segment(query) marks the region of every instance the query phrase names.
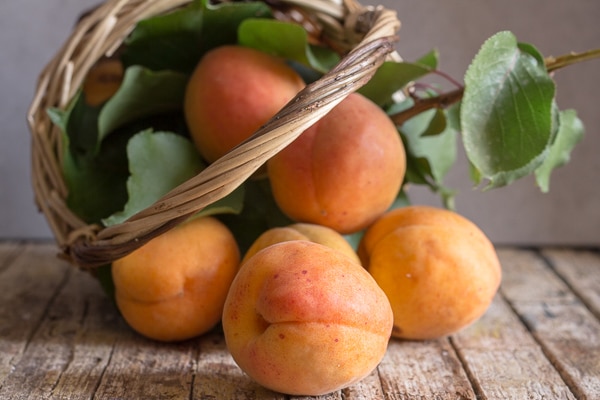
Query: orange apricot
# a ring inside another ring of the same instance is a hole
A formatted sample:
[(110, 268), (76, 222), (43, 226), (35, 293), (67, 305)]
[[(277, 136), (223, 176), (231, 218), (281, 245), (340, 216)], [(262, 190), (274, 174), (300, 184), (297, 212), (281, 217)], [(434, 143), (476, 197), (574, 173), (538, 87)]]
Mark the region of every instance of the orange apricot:
[(501, 283), (501, 267), (493, 245), (487, 237), (474, 223), (462, 216), (449, 210), (426, 206), (409, 206), (387, 212), (368, 228), (359, 245), (359, 253), (363, 264), (388, 297), (394, 312), (394, 326), (392, 337), (420, 340), (438, 338), (457, 332), (477, 320), (489, 307)]
[(242, 260), (242, 263), (264, 248), (277, 243), (294, 240), (306, 240), (324, 245), (331, 248), (344, 253), (360, 264), (360, 260), (356, 252), (343, 236), (336, 231), (330, 228), (316, 224), (302, 223), (296, 223), (281, 227), (275, 227), (266, 231), (258, 237), (246, 252)]
[(116, 292), (116, 303), (124, 319), (137, 332), (149, 338), (161, 341), (180, 341), (200, 335), (211, 329), (220, 321), (223, 305), (230, 285), (239, 267), (240, 256), (236, 240), (226, 226), (213, 217), (203, 217), (190, 220), (153, 239), (145, 245), (113, 263), (112, 274)]
[(293, 220), (327, 226), (343, 234), (357, 232), (369, 225), (389, 208), (394, 201), (403, 182), (406, 166), (405, 151), (396, 127), (382, 109), (362, 95), (354, 93), (345, 99), (320, 120), (304, 132), (293, 142), (268, 161), (267, 169), (275, 200), (280, 209)]
[(201, 155), (209, 162), (213, 162), (250, 136), (272, 117), (302, 89), (305, 85), (299, 74), (281, 59), (257, 50), (236, 45), (226, 45), (215, 48), (204, 55), (193, 72), (187, 85), (184, 102), (184, 113), (191, 136)]
[(112, 97), (117, 92), (121, 85), (124, 74), (124, 69), (120, 60), (114, 59), (103, 59), (90, 69), (82, 85), (82, 91), (86, 103), (92, 106), (97, 106), (103, 103)]
[(344, 253), (320, 244), (303, 240), (293, 240), (273, 244), (261, 250), (242, 264), (232, 284), (225, 304), (222, 322), (227, 347), (239, 367), (258, 383), (272, 390), (293, 395), (320, 395), (340, 389), (362, 379), (376, 367), (386, 352), (392, 326), (392, 311), (385, 295), (365, 269)]

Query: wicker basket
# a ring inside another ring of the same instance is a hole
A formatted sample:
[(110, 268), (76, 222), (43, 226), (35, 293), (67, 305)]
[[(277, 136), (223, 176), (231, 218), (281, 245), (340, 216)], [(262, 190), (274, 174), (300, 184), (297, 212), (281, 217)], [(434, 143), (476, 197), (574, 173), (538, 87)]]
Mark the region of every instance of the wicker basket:
[(304, 13), (318, 25), (319, 38), (337, 50), (342, 49), (344, 56), (338, 65), (316, 82), (307, 86), (270, 121), (248, 140), (144, 210), (122, 223), (109, 227), (87, 224), (71, 211), (66, 204), (67, 190), (61, 171), (61, 132), (50, 120), (46, 111), (49, 107), (64, 108), (80, 87), (87, 73), (101, 57), (114, 55), (138, 21), (151, 16), (163, 14), (186, 5), (191, 0), (108, 0), (80, 19), (70, 37), (40, 75), (35, 96), (28, 114), (28, 121), (32, 137), (32, 180), (36, 204), (45, 216), (58, 244), (61, 256), (80, 268), (88, 269), (107, 264), (139, 247), (154, 237), (176, 225), (203, 208), (230, 193), (240, 185), (271, 157), (292, 141), (303, 131), (328, 112), (349, 94), (364, 85), (386, 59), (400, 59), (394, 49), (395, 36), (400, 24), (395, 12), (381, 7), (365, 7), (353, 0), (280, 0), (267, 2), (275, 7), (295, 10), (292, 16)]

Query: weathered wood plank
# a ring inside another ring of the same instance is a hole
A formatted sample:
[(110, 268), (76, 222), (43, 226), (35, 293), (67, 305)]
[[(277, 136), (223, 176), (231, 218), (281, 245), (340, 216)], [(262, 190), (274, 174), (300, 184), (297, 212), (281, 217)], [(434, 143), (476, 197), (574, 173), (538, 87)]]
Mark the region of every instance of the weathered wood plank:
[(62, 292), (49, 311), (49, 320), (54, 321), (63, 320), (61, 325), (67, 325), (65, 336), (73, 338), (66, 345), (70, 356), (52, 391), (53, 397), (73, 400), (82, 399), (90, 399), (95, 395), (97, 387), (111, 358), (114, 345), (117, 340), (127, 329), (120, 318), (112, 300), (107, 297), (96, 280), (87, 273), (74, 271), (72, 275)]
[(498, 295), (482, 318), (452, 337), (452, 341), (464, 365), (480, 399), (571, 399), (575, 398), (569, 389), (520, 320), (512, 311), (504, 299)]
[(342, 390), (341, 393), (342, 399), (347, 400), (365, 400), (380, 399), (384, 398), (378, 369), (375, 369), (374, 371), (362, 380), (351, 386)]
[(389, 342), (387, 353), (378, 368), (382, 386), (386, 399), (453, 399), (475, 399), (475, 394), (458, 358), (448, 339), (443, 339), (428, 341), (403, 341), (394, 339)]
[(334, 392), (318, 396), (295, 396), (288, 398), (291, 400), (344, 400), (340, 391), (336, 391)]
[(194, 341), (189, 341), (171, 344), (155, 342), (144, 338), (130, 330), (123, 330), (114, 346), (109, 363), (104, 372), (99, 386), (93, 399), (128, 399), (133, 395), (137, 398), (150, 400), (177, 399), (190, 399), (194, 377), (194, 361), (196, 357), (196, 345)]
[[(54, 254), (46, 251), (47, 259), (54, 261), (54, 268), (65, 271), (65, 279), (56, 295), (48, 301), (48, 309), (38, 328), (28, 344), (19, 362), (5, 381), (1, 393), (10, 395), (12, 399), (27, 398), (48, 398), (91, 399), (110, 356), (112, 345), (119, 332), (113, 328), (116, 313), (102, 292), (98, 283), (89, 275), (73, 268), (54, 258)], [(107, 333), (110, 341), (103, 341)]]
[(596, 252), (568, 249), (546, 249), (542, 251), (542, 255), (547, 258), (554, 270), (567, 282), (570, 287), (581, 299), (595, 315), (598, 318), (600, 318), (600, 253)]
[[(247, 399), (282, 400), (289, 397), (269, 390), (254, 382), (238, 367), (228, 351), (222, 333), (212, 333), (201, 338), (199, 346), (200, 350), (197, 365), (197, 373), (195, 378), (193, 391), (195, 399)], [(383, 397), (377, 369), (371, 374), (361, 381), (341, 391), (319, 396), (306, 397), (302, 396), (290, 396), (290, 400), (302, 400), (306, 399), (317, 400), (348, 399), (346, 400), (374, 399)]]
[(194, 399), (246, 399), (283, 400), (285, 396), (268, 390), (253, 382), (237, 365), (228, 351), (222, 333), (216, 332), (200, 338), (196, 372), (193, 388)]
[(43, 317), (46, 313), (49, 304), (65, 280), (67, 269), (65, 265), (49, 255), (54, 252), (54, 246), (48, 245), (34, 245), (28, 244), (22, 246), (22, 251), (14, 257), (16, 249), (11, 245), (3, 247), (3, 258), (8, 264), (0, 274), (0, 394), (5, 393), (6, 379), (13, 373), (32, 337), (38, 328)]
[(20, 253), (24, 250), (25, 245), (16, 241), (5, 241), (0, 243), (0, 277), (2, 272), (10, 266), (12, 262), (17, 256)]
[(142, 398), (147, 399), (267, 399), (271, 400), (432, 399), (509, 399), (513, 398), (592, 399), (600, 395), (600, 323), (597, 316), (599, 253), (555, 249), (543, 250), (543, 258), (536, 252), (505, 249), (499, 251), (505, 274), (501, 291), (486, 314), (475, 324), (450, 338), (423, 342), (392, 340), (380, 367), (362, 381), (344, 390), (318, 397), (293, 397), (272, 392), (251, 381), (236, 365), (227, 350), (222, 335), (217, 331), (197, 339), (177, 344), (166, 344), (149, 341), (129, 329), (94, 279), (57, 259), (53, 244), (0, 243), (0, 399), (34, 399), (43, 398), (88, 399)]
[(600, 329), (600, 323), (585, 305), (572, 293), (567, 285), (553, 272), (539, 255), (534, 252), (519, 251), (506, 249), (500, 253), (504, 274), (504, 280), (501, 291), (540, 344), (546, 355), (578, 398), (590, 399), (598, 398), (600, 391)]

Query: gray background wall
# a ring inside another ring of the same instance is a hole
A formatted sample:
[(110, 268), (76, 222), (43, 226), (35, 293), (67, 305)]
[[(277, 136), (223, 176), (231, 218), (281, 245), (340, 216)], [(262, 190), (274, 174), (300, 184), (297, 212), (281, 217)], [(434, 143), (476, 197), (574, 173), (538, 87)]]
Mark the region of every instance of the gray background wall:
[[(576, 108), (587, 129), (586, 136), (573, 153), (571, 163), (553, 173), (550, 194), (540, 194), (533, 179), (526, 178), (508, 187), (484, 193), (472, 189), (463, 155), (448, 178), (447, 184), (459, 190), (456, 209), (480, 226), (496, 244), (559, 244), (600, 245), (600, 159), (597, 154), (600, 149), (600, 61), (592, 61), (560, 71), (557, 75), (559, 107)], [(363, 1), (363, 4), (381, 4), (397, 10), (403, 23), (398, 48), (405, 59), (413, 60), (435, 47), (441, 52), (441, 70), (461, 80), (469, 62), (485, 39), (501, 30), (511, 30), (520, 40), (534, 44), (545, 55), (558, 55), (600, 47), (600, 1), (594, 0), (417, 0)], [(35, 210), (30, 183), (30, 138), (25, 119), (39, 72), (67, 37), (78, 14), (98, 2), (94, 0), (3, 0), (0, 5), (0, 124), (2, 128), (0, 150), (0, 238), (51, 238), (44, 218)], [(438, 205), (438, 201), (425, 190), (412, 189), (413, 202)]]

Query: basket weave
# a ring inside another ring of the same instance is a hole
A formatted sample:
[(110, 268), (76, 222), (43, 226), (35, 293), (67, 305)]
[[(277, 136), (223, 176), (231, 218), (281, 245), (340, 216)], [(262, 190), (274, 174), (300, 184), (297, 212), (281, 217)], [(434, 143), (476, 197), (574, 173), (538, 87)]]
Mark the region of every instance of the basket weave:
[(79, 20), (68, 40), (40, 74), (36, 92), (28, 113), (28, 122), (32, 137), (32, 181), (36, 205), (46, 218), (60, 249), (59, 255), (80, 268), (88, 269), (107, 264), (129, 253), (158, 235), (168, 230), (203, 208), (224, 197), (240, 185), (271, 157), (290, 143), (307, 128), (326, 114), (343, 99), (366, 83), (386, 59), (400, 60), (394, 49), (395, 36), (400, 26), (395, 12), (381, 7), (366, 7), (353, 0), (288, 0), (266, 1), (281, 10), (283, 6), (296, 12), (289, 16), (305, 13), (318, 25), (320, 41), (345, 54), (339, 64), (320, 79), (304, 89), (273, 118), (250, 138), (192, 178), (125, 222), (109, 227), (86, 224), (66, 206), (67, 190), (61, 171), (61, 132), (51, 121), (45, 111), (50, 107), (65, 108), (80, 87), (87, 73), (101, 57), (112, 55), (122, 44), (137, 22), (148, 17), (169, 12), (185, 5), (192, 0), (108, 0)]

